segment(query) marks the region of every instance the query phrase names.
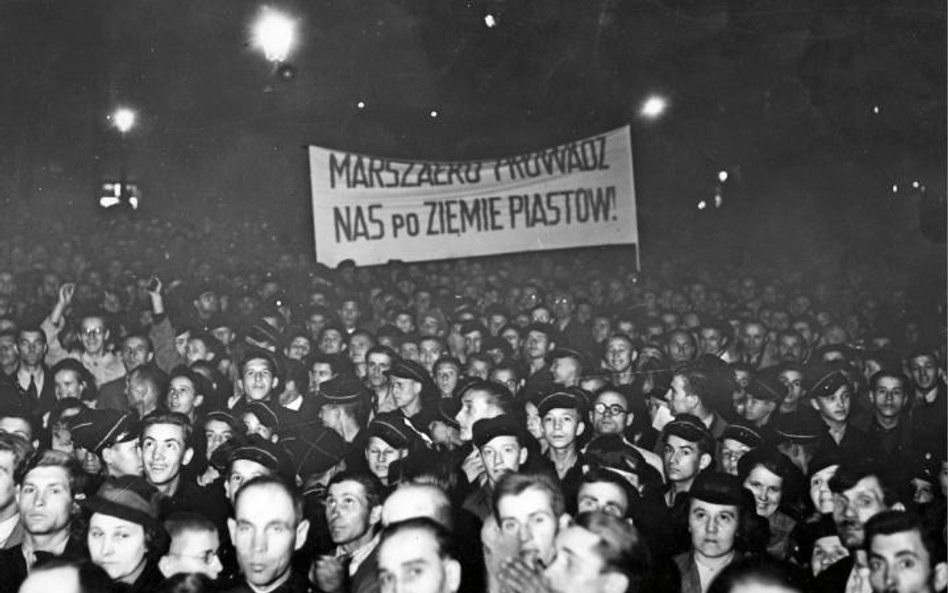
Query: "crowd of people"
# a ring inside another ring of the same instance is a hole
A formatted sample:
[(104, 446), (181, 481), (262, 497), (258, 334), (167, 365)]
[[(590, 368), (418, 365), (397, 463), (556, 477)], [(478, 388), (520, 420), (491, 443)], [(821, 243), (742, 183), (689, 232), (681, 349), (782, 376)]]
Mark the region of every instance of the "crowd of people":
[(670, 258), (640, 272), (622, 249), (593, 249), (361, 267), (348, 260), (331, 269), (314, 261), (306, 246), (289, 245), (266, 224), (130, 220), (90, 228), (48, 224), (43, 237), (11, 232), (0, 239), (0, 591), (218, 591), (358, 593), (580, 593), (784, 591), (841, 593), (936, 592), (948, 588), (946, 529), (948, 391), (945, 381), (945, 295), (919, 291), (875, 270), (743, 270), (734, 264)]

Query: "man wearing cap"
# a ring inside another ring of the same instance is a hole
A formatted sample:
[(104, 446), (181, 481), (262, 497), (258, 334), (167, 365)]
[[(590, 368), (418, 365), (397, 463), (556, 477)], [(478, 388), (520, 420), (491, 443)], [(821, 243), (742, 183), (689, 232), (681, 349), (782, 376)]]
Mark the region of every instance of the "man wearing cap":
[(673, 415), (687, 414), (697, 417), (711, 433), (713, 438), (720, 438), (727, 423), (713, 407), (715, 383), (709, 371), (692, 365), (684, 368), (673, 376), (671, 386), (666, 397), (669, 403)]
[(745, 390), (745, 401), (743, 411), (743, 418), (760, 429), (767, 428), (775, 412), (779, 407), (786, 393), (786, 387), (780, 383), (772, 369), (765, 369), (755, 376)]
[(250, 435), (236, 443), (227, 452), (227, 468), (225, 474), (224, 492), (229, 500), (233, 504), (240, 489), (244, 484), (259, 476), (275, 476), (288, 481), (294, 480), (295, 476), (292, 462), (286, 449), (267, 440), (257, 435)]
[(908, 357), (907, 366), (914, 384), (914, 401), (911, 412), (912, 435), (920, 449), (945, 449), (945, 435), (948, 428), (948, 386), (940, 373), (938, 357), (932, 352), (925, 350), (917, 350)]
[(353, 377), (340, 376), (329, 380), (321, 384), (319, 394), (320, 407), (319, 417), (323, 425), (339, 434), (349, 446), (348, 451), (345, 456), (346, 466), (350, 471), (365, 468), (365, 447), (368, 436), (365, 427), (368, 418), (372, 393), (362, 382)]
[(244, 406), (241, 415), (247, 434), (255, 434), (266, 440), (277, 442), (279, 438), (279, 434), (282, 424), (279, 416), (274, 408), (274, 404), (266, 401), (251, 401)]
[(864, 433), (850, 423), (853, 390), (850, 382), (843, 370), (845, 363), (829, 363), (816, 365), (807, 369), (807, 378), (811, 383), (807, 393), (812, 407), (827, 427), (818, 447), (822, 450), (838, 449), (844, 454), (864, 454), (869, 443)]
[(697, 478), (688, 496), (687, 519), (691, 550), (673, 557), (681, 576), (681, 593), (705, 593), (713, 580), (724, 568), (740, 557), (747, 542), (742, 532), (748, 529), (749, 515), (753, 512), (754, 504), (749, 494), (743, 489), (739, 480), (732, 475), (710, 472)]
[(738, 476), (738, 463), (745, 454), (761, 446), (763, 438), (757, 427), (746, 421), (739, 421), (730, 424), (726, 427), (722, 436), (719, 440), (720, 444), (720, 453), (719, 470), (723, 472), (734, 476)]
[(567, 509), (575, 509), (576, 498), (582, 478), (582, 456), (579, 450), (577, 439), (585, 430), (586, 411), (588, 404), (585, 393), (580, 389), (575, 387), (555, 391), (539, 401), (537, 405), (542, 424), (544, 437), (549, 446), (546, 454), (554, 466), (566, 500)]
[(699, 418), (689, 414), (680, 414), (665, 426), (662, 433), (664, 474), (669, 487), (666, 493), (666, 504), (670, 507), (676, 507), (690, 489), (698, 475), (713, 464), (714, 446), (714, 438)]
[(368, 427), (368, 436), (365, 448), (365, 458), (371, 473), (379, 479), (383, 485), (390, 486), (389, 479), (389, 472), (391, 464), (395, 461), (403, 459), (407, 456), (415, 433), (406, 420), (399, 412), (391, 412), (386, 414), (379, 414)]
[(493, 418), (478, 420), (473, 427), (473, 443), (480, 455), (484, 466), (486, 480), (469, 494), (461, 506), (483, 521), (491, 514), (491, 501), (493, 488), (506, 473), (518, 472), (527, 459), (528, 451), (525, 441), (524, 431), (514, 417), (505, 415)]
[(71, 536), (73, 522), (79, 513), (79, 499), (84, 487), (85, 475), (78, 461), (73, 456), (59, 451), (45, 450), (33, 453), (24, 464), (16, 479), (18, 492), (17, 505), (24, 531), (22, 544), (0, 551), (0, 592), (15, 592), (26, 577), (29, 571), (38, 560), (51, 556), (84, 557), (84, 544)]
[(429, 425), (437, 416), (437, 410), (431, 406), (425, 405), (426, 401), (436, 400), (435, 388), (427, 372), (420, 363), (409, 360), (397, 360), (387, 372), (391, 389), (391, 393), (398, 410), (419, 431), (426, 431)]
[(98, 456), (108, 476), (115, 478), (128, 475), (142, 477), (143, 467), (140, 442), (140, 425), (133, 415), (113, 410), (89, 410), (81, 412), (72, 425), (71, 431), (74, 442), (90, 453)]

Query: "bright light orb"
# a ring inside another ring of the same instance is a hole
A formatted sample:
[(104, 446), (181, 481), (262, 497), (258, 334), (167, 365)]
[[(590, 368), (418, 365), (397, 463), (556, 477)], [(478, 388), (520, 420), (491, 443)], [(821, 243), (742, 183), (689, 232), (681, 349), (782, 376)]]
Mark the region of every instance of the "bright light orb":
[(897, 193), (898, 191), (898, 186), (897, 184), (893, 184), (892, 189), (892, 193)]
[(881, 111), (880, 106), (876, 105), (877, 106), (874, 106), (872, 110), (874, 114), (879, 114)]
[(651, 96), (643, 102), (640, 112), (643, 116), (651, 119), (655, 119), (661, 116), (666, 110), (668, 105), (667, 100), (659, 96)]
[(366, 106), (365, 102), (363, 101), (358, 101), (356, 105), (359, 110), (364, 109)]
[(716, 194), (714, 197), (714, 204), (715, 208), (720, 208), (723, 204), (723, 196), (720, 194)]
[(912, 183), (912, 187), (916, 189), (917, 189), (920, 187), (920, 183), (917, 181), (913, 181)]
[(430, 110), (429, 116), (432, 118), (436, 118), (440, 115), (439, 114), (437, 110), (432, 110), (431, 112)]
[(112, 123), (123, 135), (134, 127), (136, 120), (136, 112), (131, 109), (122, 107), (124, 108), (119, 108), (110, 116)]
[(491, 14), (487, 14), (484, 18), (485, 25), (489, 28), (494, 28), (497, 24), (496, 18)]
[(727, 181), (728, 177), (728, 172), (724, 170), (723, 170), (718, 173), (718, 178), (721, 183), (723, 183)]
[(273, 62), (283, 62), (295, 44), (297, 24), (295, 20), (280, 12), (265, 6), (261, 9), (260, 15), (253, 27), (253, 43), (263, 51), (267, 60)]
[(705, 200), (701, 200), (698, 204), (697, 206), (699, 210), (703, 210), (707, 207), (707, 203)]

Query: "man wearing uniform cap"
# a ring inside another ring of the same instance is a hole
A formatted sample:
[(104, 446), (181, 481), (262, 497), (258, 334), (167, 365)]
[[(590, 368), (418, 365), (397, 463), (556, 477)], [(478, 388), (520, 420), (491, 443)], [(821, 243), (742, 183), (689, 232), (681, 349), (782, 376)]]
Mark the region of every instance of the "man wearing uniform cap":
[(409, 454), (409, 450), (412, 443), (413, 430), (402, 415), (396, 412), (378, 415), (368, 427), (368, 436), (364, 452), (370, 470), (384, 485), (389, 486), (389, 472), (390, 466), (394, 461), (403, 459)]
[(279, 441), (279, 431), (281, 427), (280, 418), (277, 413), (274, 405), (265, 401), (253, 401), (244, 406), (241, 416), (243, 421), (248, 435), (253, 434), (259, 435), (263, 439), (275, 442)]
[(853, 393), (852, 385), (846, 373), (849, 368), (844, 362), (814, 364), (807, 369), (805, 378), (808, 383), (807, 393), (812, 407), (827, 427), (819, 445), (820, 449), (838, 449), (845, 454), (860, 454), (866, 451), (868, 441), (864, 433), (850, 423)]
[(420, 363), (409, 360), (396, 360), (386, 373), (389, 378), (392, 396), (399, 412), (412, 423), (417, 431), (427, 431), (429, 423), (437, 417), (437, 411), (424, 403), (436, 397), (434, 386), (429, 377), (428, 373)]
[(290, 482), (294, 481), (295, 473), (292, 463), (284, 448), (256, 435), (250, 435), (229, 451), (224, 487), (227, 498), (233, 503), (239, 490), (245, 483), (258, 476), (275, 476)]
[(143, 473), (143, 466), (140, 443), (140, 424), (133, 415), (109, 409), (99, 410), (88, 409), (76, 417), (71, 429), (74, 442), (91, 454), (98, 456), (108, 476), (115, 477), (130, 475), (142, 477)]
[(576, 497), (582, 478), (582, 458), (577, 440), (585, 431), (585, 421), (588, 402), (585, 392), (577, 387), (555, 390), (541, 399), (537, 405), (543, 428), (544, 437), (549, 445), (546, 455), (553, 464), (567, 502), (567, 509), (571, 512), (575, 510)]
[(479, 420), (473, 424), (473, 443), (480, 455), (485, 469), (486, 480), (465, 498), (462, 507), (477, 516), (482, 521), (486, 520), (492, 511), (492, 498), (493, 488), (506, 473), (518, 472), (527, 459), (528, 451), (525, 441), (524, 431), (514, 416), (503, 415), (493, 418)]
[(319, 411), (319, 417), (323, 425), (339, 434), (350, 447), (345, 456), (347, 470), (356, 471), (365, 468), (365, 447), (368, 437), (365, 428), (368, 418), (372, 393), (363, 383), (354, 377), (340, 376), (326, 381), (320, 385), (318, 400), (321, 404)]
[(717, 472), (708, 472), (695, 480), (688, 497), (687, 521), (690, 538), (690, 550), (673, 557), (681, 575), (681, 593), (705, 593), (714, 578), (727, 566), (739, 558), (746, 549), (748, 539), (745, 534), (751, 524), (754, 505), (749, 493), (743, 489), (737, 477)]
[(756, 426), (747, 421), (742, 421), (732, 423), (726, 427), (720, 440), (720, 471), (734, 476), (738, 475), (738, 461), (748, 452), (761, 446), (763, 439), (762, 435)]
[(775, 412), (779, 407), (786, 394), (787, 389), (777, 378), (776, 373), (769, 369), (765, 369), (755, 376), (745, 390), (745, 404), (743, 410), (743, 417), (748, 421), (759, 428), (768, 426)]
[[(778, 449), (789, 458), (802, 472), (807, 473), (810, 464), (820, 447), (820, 444), (826, 433), (826, 426), (820, 418), (810, 410), (803, 410), (800, 414), (783, 415), (777, 416), (773, 426), (773, 436)], [(831, 448), (829, 452), (836, 454), (835, 448)]]
[(698, 475), (713, 464), (714, 446), (713, 436), (701, 420), (695, 416), (688, 414), (680, 414), (664, 427), (662, 435), (664, 472), (668, 486), (666, 494), (666, 504), (670, 507), (676, 507), (685, 497)]

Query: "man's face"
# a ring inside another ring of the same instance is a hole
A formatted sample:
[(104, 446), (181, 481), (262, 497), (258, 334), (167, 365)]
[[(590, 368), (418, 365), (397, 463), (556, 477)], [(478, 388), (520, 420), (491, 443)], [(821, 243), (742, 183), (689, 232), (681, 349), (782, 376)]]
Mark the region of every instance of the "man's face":
[(47, 344), (45, 336), (42, 332), (23, 331), (21, 332), (17, 343), (20, 359), (27, 366), (34, 367), (40, 364), (43, 360), (47, 352)]
[(905, 387), (900, 380), (894, 377), (880, 377), (875, 388), (871, 394), (872, 403), (877, 417), (892, 419), (898, 418), (901, 414), (905, 403)]
[(695, 478), (700, 471), (710, 463), (710, 455), (701, 453), (697, 444), (686, 440), (676, 435), (668, 435), (663, 451), (663, 458), (664, 472), (668, 482), (683, 482)]
[(794, 404), (799, 401), (803, 394), (803, 377), (802, 373), (796, 370), (787, 369), (779, 373), (778, 379), (787, 389), (787, 394), (784, 400), (784, 404)]
[(137, 440), (133, 440), (114, 444), (103, 451), (103, 457), (107, 464), (110, 477), (118, 477), (128, 475), (132, 475), (141, 477), (143, 474), (143, 463), (140, 442)]
[(675, 332), (669, 339), (667, 345), (669, 355), (673, 362), (690, 362), (694, 357), (696, 348), (693, 341), (687, 333), (683, 332)]
[(752, 354), (758, 354), (763, 347), (767, 332), (765, 327), (759, 323), (748, 323), (743, 326), (739, 337), (745, 352)]
[(625, 400), (620, 394), (610, 391), (603, 391), (596, 399), (592, 411), (592, 423), (596, 435), (615, 434), (622, 434), (633, 419), (627, 408)]
[(130, 372), (151, 360), (152, 356), (148, 343), (144, 338), (136, 336), (130, 336), (123, 341), (121, 352), (121, 358), (127, 373)]
[(310, 334), (315, 339), (317, 339), (320, 332), (328, 323), (329, 321), (326, 316), (321, 313), (312, 313), (306, 321), (306, 327)]
[(543, 417), (543, 429), (545, 439), (553, 449), (562, 450), (575, 446), (577, 437), (583, 432), (585, 425), (578, 411), (574, 409), (555, 408), (548, 411)]
[(104, 320), (98, 317), (88, 317), (82, 320), (80, 327), (80, 340), (85, 351), (90, 354), (99, 354), (103, 351), (105, 343), (109, 336)]
[(379, 437), (372, 436), (367, 440), (365, 453), (370, 471), (378, 477), (382, 482), (387, 484), (390, 465), (395, 461), (403, 458), (408, 454), (408, 449), (399, 449), (394, 447)]
[(460, 427), (460, 438), (466, 442), (472, 440), (472, 426), (478, 420), (495, 417), (500, 414), (500, 411), (490, 404), (490, 395), (486, 392), (475, 389), (469, 389), (464, 394), (461, 400), (462, 406), (455, 418)]
[(366, 377), (370, 386), (377, 389), (382, 387), (387, 383), (386, 371), (390, 370), (392, 363), (390, 356), (388, 354), (380, 352), (374, 352), (367, 357)]
[(835, 507), (834, 496), (829, 487), (829, 481), (834, 476), (839, 465), (832, 465), (818, 471), (811, 476), (809, 482), (809, 494), (812, 502), (817, 511), (821, 514), (833, 513)]
[(58, 371), (54, 377), (54, 389), (57, 400), (68, 398), (80, 398), (85, 385), (74, 370), (66, 368)]
[(421, 340), (419, 347), (419, 360), (429, 372), (433, 367), (435, 362), (440, 358), (443, 353), (443, 350), (439, 341), (438, 340), (427, 340)]
[(917, 529), (874, 536), (870, 544), (869, 554), (870, 582), (873, 592), (886, 593), (933, 593), (937, 591), (943, 591), (948, 583), (948, 569), (943, 559), (933, 559), (924, 545), (921, 535)]
[(558, 528), (559, 517), (555, 515), (550, 496), (546, 491), (536, 487), (529, 487), (519, 494), (501, 496), (497, 503), (497, 514), (499, 518), (499, 527), (504, 534), (517, 537), (520, 547), (519, 556), (531, 565), (538, 560), (548, 567), (556, 552), (554, 543)]
[(247, 362), (244, 368), (241, 380), (243, 390), (247, 398), (253, 401), (257, 401), (266, 399), (277, 385), (278, 381), (273, 372), (268, 361), (264, 359), (254, 359)]
[(465, 353), (468, 355), (481, 352), (483, 339), (483, 336), (480, 330), (476, 330), (463, 335), (464, 339)]
[(193, 453), (192, 449), (185, 447), (183, 427), (172, 424), (156, 424), (146, 427), (141, 439), (145, 478), (153, 485), (162, 485), (167, 484), (179, 477), (182, 466), (188, 463)]
[(220, 307), (220, 303), (216, 294), (212, 291), (206, 291), (197, 297), (194, 302), (195, 307), (202, 313), (208, 316), (218, 311)]
[(225, 492), (229, 500), (234, 503), (237, 493), (242, 485), (255, 478), (261, 476), (268, 476), (273, 473), (265, 466), (255, 461), (247, 459), (236, 459), (231, 462), (225, 485)]
[(709, 328), (702, 328), (699, 333), (699, 340), (700, 352), (703, 354), (710, 354), (715, 355), (723, 349), (724, 345), (724, 337), (717, 328), (707, 327)]
[(692, 404), (689, 397), (686, 379), (681, 375), (674, 375), (667, 397), (673, 415), (678, 415), (691, 412)]
[(825, 570), (841, 559), (849, 556), (849, 552), (842, 544), (839, 537), (835, 534), (830, 536), (820, 538), (815, 541), (811, 557), (811, 565), (814, 576), (817, 576)]
[(502, 368), (492, 370), (490, 380), (503, 385), (509, 389), (512, 394), (517, 395), (520, 389), (520, 384), (514, 371), (509, 369)]
[(816, 397), (812, 399), (814, 409), (816, 409), (824, 420), (833, 422), (842, 423), (846, 422), (850, 413), (851, 399), (851, 388), (847, 385), (843, 385), (832, 394), (826, 396)]
[(912, 359), (910, 363), (910, 371), (917, 388), (923, 391), (927, 391), (933, 388), (938, 378), (937, 366), (933, 357), (927, 355), (923, 355)]
[(302, 336), (296, 336), (291, 340), (289, 345), (286, 348), (286, 357), (293, 360), (301, 360), (309, 354), (310, 350), (310, 341)]
[(800, 362), (803, 358), (805, 346), (801, 337), (790, 335), (782, 335), (778, 342), (778, 353), (780, 361), (789, 362)]
[(629, 511), (629, 500), (626, 492), (615, 483), (603, 481), (588, 483), (584, 482), (580, 487), (577, 498), (579, 512), (600, 511), (620, 519), (624, 519)]
[(13, 452), (9, 451), (0, 451), (0, 514), (4, 515), (16, 502), (16, 489), (14, 481), (15, 458)]
[(580, 373), (580, 368), (576, 360), (571, 357), (564, 357), (554, 359), (550, 367), (555, 383), (567, 386), (572, 386), (578, 381)]
[(334, 329), (324, 330), (319, 343), (319, 349), (326, 354), (336, 354), (342, 351), (342, 348), (344, 341), (341, 333)]
[(707, 558), (719, 558), (728, 554), (733, 550), (739, 522), (739, 512), (737, 506), (708, 503), (694, 498), (690, 503), (688, 518), (689, 531), (691, 535), (692, 547), (694, 551)]
[(526, 460), (527, 452), (526, 448), (522, 447), (515, 436), (503, 435), (494, 438), (480, 448), (480, 454), (486, 470), (488, 478), (492, 484), (496, 484), (505, 473), (518, 472), (520, 467)]
[(748, 393), (745, 398), (745, 405), (743, 413), (744, 418), (750, 422), (759, 424), (765, 422), (776, 406), (776, 402), (772, 400), (767, 400), (756, 397), (752, 394)]
[(218, 553), (220, 545), (218, 534), (214, 531), (186, 529), (172, 539), (167, 555), (162, 560), (162, 572), (166, 574), (189, 573), (198, 573), (203, 574), (213, 580), (218, 578), (223, 569)]
[(344, 301), (339, 311), (339, 315), (342, 322), (348, 327), (354, 327), (357, 323), (361, 315), (359, 305), (354, 301)]
[(528, 332), (523, 347), (526, 357), (531, 360), (542, 358), (547, 354), (550, 348), (550, 343), (549, 339), (545, 333), (533, 330)]
[(833, 516), (840, 538), (845, 546), (850, 549), (857, 549), (863, 545), (865, 524), (870, 518), (887, 509), (881, 485), (875, 476), (867, 476), (858, 482), (851, 488), (841, 493), (834, 494), (834, 505)]
[(270, 485), (254, 486), (243, 493), (236, 502), (234, 518), (227, 521), (236, 551), (238, 563), (245, 578), (256, 589), (270, 588), (289, 573), (292, 554), (303, 545), (309, 525), (307, 520), (298, 523), (292, 500), (281, 487)]
[(57, 466), (41, 466), (33, 469), (25, 476), (17, 496), (20, 517), (26, 531), (33, 535), (49, 535), (60, 533), (69, 528), (73, 506), (73, 497), (70, 486), (68, 473), (65, 468)]
[(453, 392), (457, 384), (459, 377), (458, 369), (450, 363), (438, 365), (434, 372), (434, 378), (440, 392), (445, 396), (450, 396)]
[(353, 542), (364, 536), (372, 526), (378, 523), (381, 513), (381, 507), (370, 507), (364, 487), (359, 483), (348, 479), (329, 486), (326, 502), (326, 516), (332, 541), (338, 546)]
[(318, 386), (334, 377), (333, 371), (330, 363), (318, 362), (313, 362), (310, 372), (310, 382), (312, 387), (318, 388)]
[(392, 386), (392, 395), (397, 407), (405, 409), (416, 404), (420, 396), (421, 390), (421, 384), (411, 379), (396, 377), (391, 377), (390, 379)]
[(386, 539), (378, 548), (378, 574), (381, 593), (454, 593), (459, 588), (461, 579), (461, 569), (458, 561), (442, 557), (439, 553), (437, 540), (425, 529), (405, 529)]
[(359, 364), (366, 362), (366, 356), (369, 349), (374, 345), (372, 339), (368, 336), (362, 334), (358, 334), (350, 337), (348, 348), (350, 358), (354, 363)]
[(721, 447), (721, 465), (724, 472), (734, 476), (738, 475), (738, 461), (752, 448), (741, 442), (729, 438), (723, 440)]
[(8, 367), (16, 365), (18, 360), (17, 342), (14, 336), (7, 335), (5, 336), (0, 336), (0, 365)]
[(196, 407), (200, 405), (203, 396), (196, 393), (193, 383), (188, 377), (181, 376), (173, 378), (170, 382), (167, 397), (167, 404), (170, 411), (190, 415)]
[(555, 541), (556, 557), (554, 561), (545, 571), (545, 576), (549, 580), (552, 593), (563, 593), (594, 592), (610, 590), (605, 584), (609, 574), (603, 574), (605, 564), (599, 551), (601, 540), (599, 536), (581, 526), (575, 525), (563, 529), (557, 536)]
[(223, 444), (233, 438), (233, 430), (227, 422), (212, 419), (207, 421), (204, 426), (205, 435), (207, 444), (207, 456), (209, 459), (215, 450)]

